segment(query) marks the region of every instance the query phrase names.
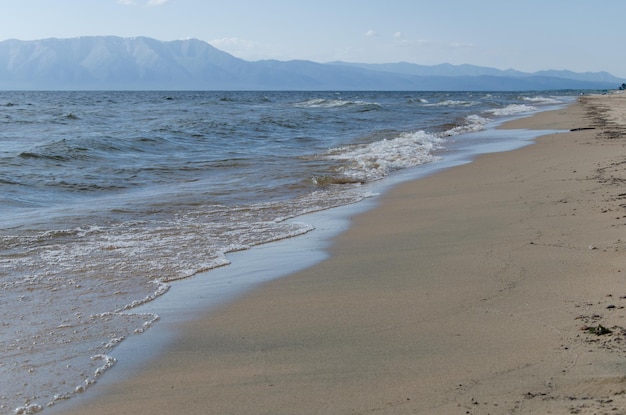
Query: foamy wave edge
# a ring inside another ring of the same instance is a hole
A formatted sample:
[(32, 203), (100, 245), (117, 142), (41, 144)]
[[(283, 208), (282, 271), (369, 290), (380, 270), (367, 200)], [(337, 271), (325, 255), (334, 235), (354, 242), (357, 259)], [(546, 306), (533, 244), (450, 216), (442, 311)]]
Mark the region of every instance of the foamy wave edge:
[[(143, 316), (145, 320), (141, 327), (136, 328), (132, 334), (142, 334), (161, 318), (155, 313), (130, 313), (126, 311), (149, 302), (164, 294), (169, 290), (170, 286), (162, 281), (155, 280), (152, 282), (158, 286), (155, 292), (141, 300), (135, 301), (115, 311), (95, 314), (90, 318), (107, 318), (113, 316), (123, 315), (132, 316)], [(107, 370), (111, 368), (117, 363), (117, 359), (110, 355), (101, 353), (91, 356), (91, 361), (102, 361), (102, 364), (97, 367), (91, 376), (84, 379), (83, 383), (76, 386), (70, 391), (61, 395), (55, 395), (52, 400), (45, 404), (46, 407), (52, 407), (58, 402), (70, 399), (75, 395), (85, 392), (91, 386), (97, 383), (97, 381)], [(15, 408), (14, 413), (18, 415), (27, 415), (37, 413), (45, 408), (38, 403), (29, 403), (29, 404)], [(112, 350), (128, 337), (123, 336), (121, 337), (111, 338), (104, 346), (105, 349)]]
[(518, 114), (529, 113), (537, 111), (537, 107), (531, 105), (521, 104), (512, 104), (502, 108), (494, 109), (487, 111), (489, 113), (495, 116), (501, 117), (502, 116), (510, 116)]
[[(324, 159), (336, 160), (345, 163), (336, 170), (342, 177), (333, 179), (337, 183), (363, 183), (382, 179), (395, 171), (423, 164), (439, 161), (441, 157), (433, 155), (434, 151), (442, 148), (446, 138), (453, 136), (484, 130), (490, 119), (476, 115), (471, 115), (465, 118), (464, 123), (441, 133), (430, 133), (423, 130), (403, 133), (392, 139), (386, 139), (363, 145), (345, 146), (331, 149), (320, 157)], [(323, 181), (330, 181), (326, 178), (312, 178), (313, 182), (317, 184)]]
[[(60, 401), (69, 399), (73, 396), (87, 390), (91, 385), (95, 384), (97, 380), (105, 371), (114, 366), (117, 361), (114, 357), (103, 354), (99, 354), (91, 357), (91, 361), (103, 361), (102, 365), (96, 368), (92, 377), (89, 377), (84, 380), (83, 384), (76, 386), (73, 391), (62, 395), (56, 395), (51, 402), (47, 403), (45, 407), (51, 407)], [(44, 407), (37, 403), (31, 403), (26, 405), (15, 408), (14, 413), (17, 415), (28, 415), (38, 413), (44, 409)]]
[(553, 97), (535, 96), (536, 97), (522, 97), (523, 100), (526, 101), (536, 104), (540, 104), (544, 105), (551, 104), (560, 104), (563, 102), (562, 101), (558, 99)]
[(317, 98), (311, 99), (293, 105), (297, 107), (308, 108), (336, 108), (350, 106), (357, 106), (380, 107), (380, 104), (374, 102), (370, 102), (358, 100), (356, 101), (337, 99), (330, 99)]

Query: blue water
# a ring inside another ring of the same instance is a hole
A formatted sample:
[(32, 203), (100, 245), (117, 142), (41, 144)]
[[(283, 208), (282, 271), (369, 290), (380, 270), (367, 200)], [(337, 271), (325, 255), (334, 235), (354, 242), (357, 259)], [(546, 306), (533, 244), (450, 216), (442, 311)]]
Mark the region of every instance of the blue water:
[(134, 308), (166, 293), (172, 281), (229, 264), (227, 253), (311, 232), (313, 226), (297, 219), (302, 214), (354, 203), (371, 196), (368, 184), (428, 163), (439, 163), (461, 144), (466, 147), (483, 145), (474, 133), (505, 117), (524, 115), (573, 101), (577, 91), (552, 93), (312, 92), (0, 92), (0, 315), (0, 413), (32, 412), (86, 390), (114, 361), (112, 350), (127, 337), (145, 331), (159, 319), (152, 313), (135, 313)]

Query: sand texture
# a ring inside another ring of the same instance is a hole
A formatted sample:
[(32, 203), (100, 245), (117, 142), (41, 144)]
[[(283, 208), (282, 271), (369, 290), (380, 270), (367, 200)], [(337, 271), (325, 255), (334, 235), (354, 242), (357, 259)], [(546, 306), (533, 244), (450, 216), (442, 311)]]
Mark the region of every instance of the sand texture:
[(474, 161), (394, 188), (382, 198), (379, 206), (354, 218), (351, 228), (337, 238), (326, 261), (285, 278), (269, 282), (235, 302), (185, 325), (174, 345), (159, 360), (124, 381), (79, 399), (73, 414), (425, 414), (587, 414), (626, 413), (626, 123), (626, 95), (585, 96), (567, 108), (512, 122), (506, 128), (578, 130), (541, 137), (537, 143), (514, 151), (481, 156)]

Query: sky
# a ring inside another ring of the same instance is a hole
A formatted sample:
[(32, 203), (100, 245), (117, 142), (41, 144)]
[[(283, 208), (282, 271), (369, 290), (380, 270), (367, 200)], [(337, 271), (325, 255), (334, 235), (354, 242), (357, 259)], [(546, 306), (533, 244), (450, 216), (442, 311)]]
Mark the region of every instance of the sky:
[(302, 59), (318, 62), (342, 61), (366, 63), (408, 62), (425, 65), (445, 63), (475, 65), (532, 72), (549, 69), (565, 69), (581, 72), (605, 71), (626, 79), (626, 0), (0, 0), (0, 40), (12, 39), (29, 40), (99, 35), (110, 35), (126, 37), (145, 36), (165, 41), (192, 38), (203, 40), (222, 50), (245, 60), (277, 59), (282, 60)]

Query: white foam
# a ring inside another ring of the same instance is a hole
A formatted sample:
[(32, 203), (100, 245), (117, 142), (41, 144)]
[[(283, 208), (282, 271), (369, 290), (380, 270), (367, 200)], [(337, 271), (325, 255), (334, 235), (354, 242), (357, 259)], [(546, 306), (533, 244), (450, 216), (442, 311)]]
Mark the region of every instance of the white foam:
[(125, 310), (129, 310), (147, 302), (152, 301), (158, 297), (164, 294), (168, 291), (170, 287), (167, 283), (157, 280), (153, 280), (152, 283), (157, 285), (157, 289), (152, 293), (148, 295), (142, 299), (136, 300), (126, 305), (120, 309), (114, 311), (113, 313), (118, 314)]
[(522, 97), (523, 100), (526, 101), (536, 104), (554, 105), (563, 103), (562, 102), (562, 101), (556, 98), (552, 97), (549, 97), (538, 96), (534, 97)]
[(83, 384), (79, 385), (74, 388), (74, 393), (82, 393), (86, 391), (88, 387), (96, 383), (96, 379), (101, 376), (104, 372), (114, 366), (117, 360), (110, 356), (102, 354), (98, 354), (91, 357), (91, 361), (97, 362), (101, 361), (104, 363), (95, 369), (93, 377), (89, 377), (84, 380)]
[(442, 132), (442, 136), (447, 137), (463, 134), (481, 131), (485, 129), (487, 124), (493, 120), (473, 114), (465, 118), (466, 122), (463, 124), (448, 130), (443, 133)]
[(92, 384), (95, 383), (95, 378), (101, 376), (105, 371), (113, 366), (116, 362), (116, 358), (106, 355), (101, 354), (99, 355), (92, 356), (92, 360), (97, 361), (103, 361), (103, 364), (96, 369), (94, 373), (94, 377), (90, 380), (86, 380), (86, 383)]
[(490, 110), (486, 112), (493, 114), (495, 116), (508, 116), (525, 113), (530, 113), (538, 110), (535, 106), (523, 104), (512, 104), (502, 108)]
[(430, 162), (438, 159), (431, 154), (433, 149), (438, 148), (442, 142), (441, 138), (434, 134), (427, 133), (423, 131), (418, 131), (413, 133), (403, 133), (394, 139), (377, 141), (366, 145), (357, 145), (341, 147), (330, 150), (324, 157), (345, 162), (339, 169), (342, 174), (355, 180), (368, 181), (377, 180), (387, 176), (390, 172)]
[(28, 415), (37, 413), (43, 410), (43, 407), (37, 404), (32, 404), (28, 405), (16, 408), (14, 412), (17, 415)]
[(380, 104), (374, 102), (370, 102), (358, 100), (354, 101), (337, 99), (326, 99), (318, 98), (316, 99), (311, 99), (295, 104), (296, 107), (309, 108), (335, 108), (349, 106), (353, 105), (356, 106), (380, 106)]
[(435, 106), (457, 107), (467, 107), (477, 105), (480, 103), (475, 101), (452, 100), (445, 100), (435, 103), (431, 103), (426, 105), (426, 106), (430, 106), (437, 107)]

